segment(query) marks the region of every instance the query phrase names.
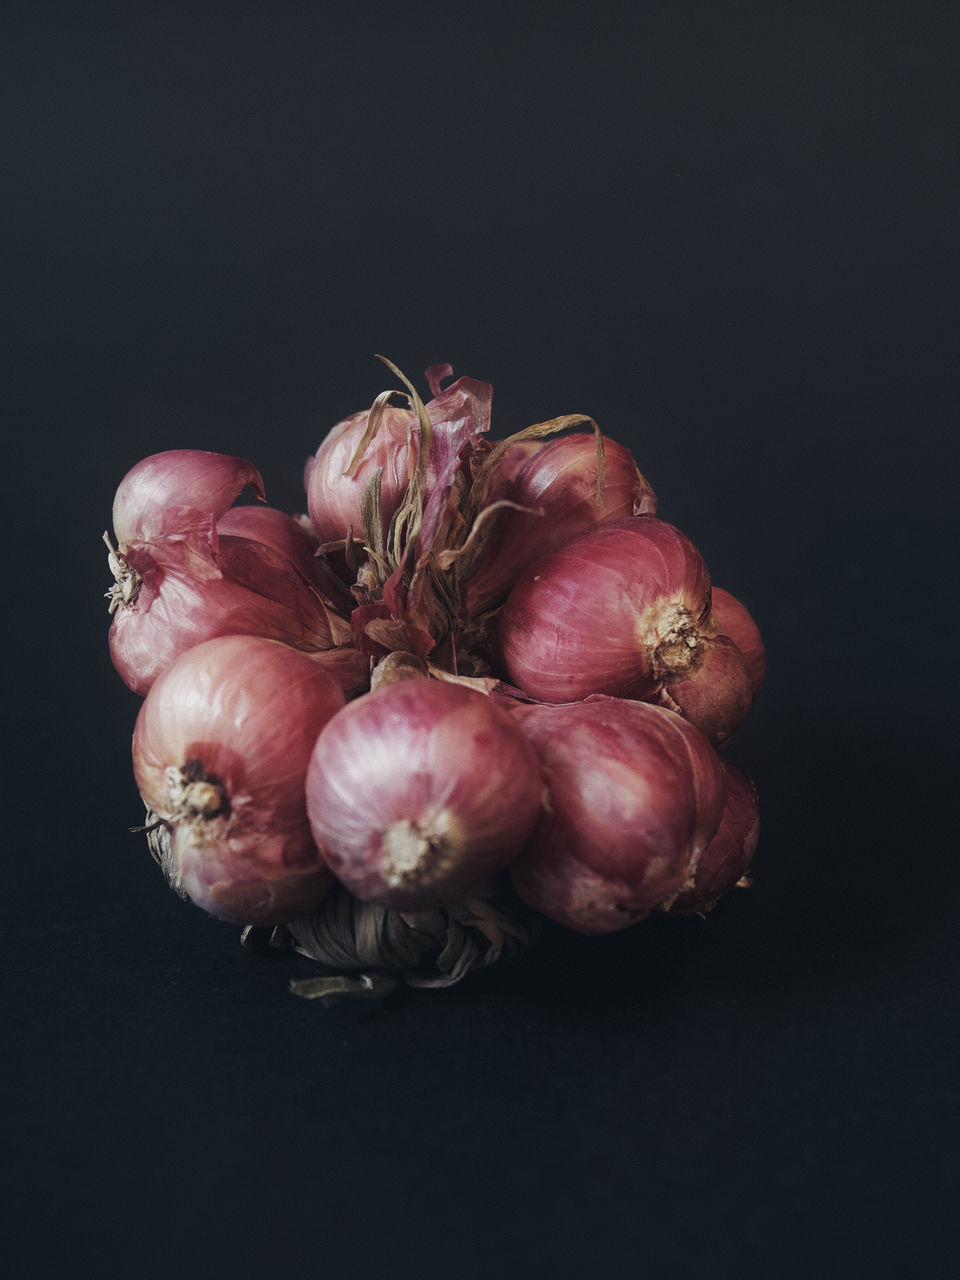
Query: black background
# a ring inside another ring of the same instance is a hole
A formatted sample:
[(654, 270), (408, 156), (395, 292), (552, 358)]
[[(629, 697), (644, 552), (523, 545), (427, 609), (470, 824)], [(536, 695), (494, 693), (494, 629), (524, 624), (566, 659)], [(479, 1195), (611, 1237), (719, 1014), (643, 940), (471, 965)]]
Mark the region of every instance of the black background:
[[(5, 971), (6, 1259), (18, 1277), (89, 1268), (105, 1275), (525, 1276), (900, 1276), (953, 1274), (956, 830), (952, 755), (956, 572), (947, 514), (955, 487), (958, 13), (954, 4), (672, 3), (396, 5), (5, 4), (3, 16), (6, 474), (8, 497)], [(758, 780), (765, 822), (753, 886), (703, 920), (656, 920), (604, 940), (549, 934), (526, 960), (443, 993), (407, 992), (374, 1015), (323, 1009), (286, 993), (307, 964), (241, 950), (236, 933), (168, 894), (130, 825), (141, 817), (127, 756), (136, 705), (107, 660), (103, 531), (117, 481), (143, 455), (175, 446), (221, 450), (257, 461), (274, 504), (301, 509), (300, 466), (331, 424), (392, 384), (375, 351), (416, 377), (435, 360), (494, 384), (497, 435), (564, 412), (587, 412), (632, 448), (670, 518), (702, 547), (717, 581), (747, 600), (768, 641), (769, 682), (729, 753)]]

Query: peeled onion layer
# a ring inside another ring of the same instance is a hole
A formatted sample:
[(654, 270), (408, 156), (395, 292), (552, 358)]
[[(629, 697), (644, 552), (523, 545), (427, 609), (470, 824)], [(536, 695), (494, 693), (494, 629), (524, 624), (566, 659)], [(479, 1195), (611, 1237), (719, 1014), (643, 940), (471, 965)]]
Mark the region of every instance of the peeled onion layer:
[(518, 853), (534, 829), (540, 806), (542, 786), (536, 754), (511, 715), (482, 693), (462, 685), (424, 679), (409, 679), (383, 686), (349, 704), (329, 722), (317, 740), (306, 779), (307, 808), (316, 841), (334, 874), (356, 897), (391, 907), (418, 909), (454, 902), (478, 892)]
[(498, 619), (498, 640), (503, 669), (509, 681), (531, 696), (548, 703), (576, 702), (596, 693), (662, 703), (686, 716), (717, 743), (729, 736), (747, 713), (752, 695), (744, 658), (729, 640), (720, 636), (710, 620), (711, 598), (709, 571), (697, 548), (677, 528), (649, 514), (598, 525), (530, 566), (511, 591)]
[(647, 704), (603, 696), (568, 705), (516, 705), (513, 714), (539, 755), (550, 796), (529, 846), (509, 867), (516, 893), (534, 910), (576, 932), (587, 934), (613, 933), (638, 922), (686, 884), (718, 828), (724, 800), (724, 783), (718, 756), (700, 732), (673, 712)]
[(743, 881), (752, 860), (759, 839), (759, 803), (755, 785), (727, 760), (721, 761), (725, 784), (725, 800), (718, 831), (706, 848), (695, 869), (692, 884), (684, 889), (673, 902), (665, 904), (673, 915), (704, 914), (713, 908), (719, 899)]
[(342, 689), (313, 659), (274, 640), (248, 636), (214, 638), (189, 650), (157, 680), (141, 707), (133, 738), (134, 775), (144, 803), (171, 829), (170, 866), (176, 886), (212, 915), (235, 923), (264, 925), (282, 923), (319, 905), (333, 881), (310, 834), (303, 785), (312, 748), (322, 727), (345, 704)]

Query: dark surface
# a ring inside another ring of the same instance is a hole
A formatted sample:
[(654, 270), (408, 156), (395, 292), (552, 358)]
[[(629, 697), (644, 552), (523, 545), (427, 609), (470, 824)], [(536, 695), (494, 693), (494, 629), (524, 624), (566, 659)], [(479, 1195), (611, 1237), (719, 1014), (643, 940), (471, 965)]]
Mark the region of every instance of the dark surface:
[[(950, 4), (679, 4), (605, 4), (564, 17), (556, 6), (4, 5), (6, 293), (13, 314), (3, 350), (10, 492), (5, 937), (5, 1271), (32, 1278), (88, 1268), (102, 1275), (523, 1276), (937, 1276), (955, 1274), (956, 848), (952, 649), (957, 633), (950, 521), (956, 462), (957, 8)], [(443, 992), (406, 992), (375, 1015), (297, 1001), (285, 989), (308, 965), (239, 948), (237, 934), (169, 894), (130, 826), (141, 818), (127, 751), (136, 707), (107, 660), (103, 530), (118, 479), (146, 453), (195, 446), (253, 457), (276, 505), (301, 508), (300, 465), (330, 425), (389, 385), (378, 350), (414, 376), (437, 359), (494, 384), (497, 434), (565, 412), (587, 412), (632, 448), (670, 518), (702, 547), (717, 581), (748, 601), (768, 641), (769, 681), (730, 754), (757, 778), (764, 809), (754, 885), (704, 920), (657, 920), (601, 941), (550, 933), (525, 961)]]

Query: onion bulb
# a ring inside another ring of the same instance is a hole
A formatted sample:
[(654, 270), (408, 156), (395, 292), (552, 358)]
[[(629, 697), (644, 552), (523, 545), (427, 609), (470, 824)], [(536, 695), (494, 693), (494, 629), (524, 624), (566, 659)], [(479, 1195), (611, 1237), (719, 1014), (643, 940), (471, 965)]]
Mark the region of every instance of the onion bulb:
[(596, 693), (660, 703), (686, 716), (716, 744), (726, 739), (746, 716), (753, 695), (743, 655), (710, 623), (711, 597), (709, 572), (698, 550), (677, 528), (653, 516), (643, 515), (598, 526), (533, 564), (512, 589), (497, 622), (503, 667), (510, 681), (532, 697), (551, 703), (575, 702)]
[(608, 437), (603, 438), (605, 474), (600, 508), (597, 504), (598, 459), (595, 435), (578, 433), (543, 442), (522, 442), (515, 445), (502, 458), (491, 488), (491, 498), (517, 504), (502, 511), (481, 558), (459, 590), (468, 614), (476, 616), (497, 606), (528, 565), (594, 526), (633, 515), (657, 513), (657, 498), (627, 449)]
[(758, 626), (745, 606), (729, 592), (714, 586), (712, 590), (712, 609), (713, 619), (720, 632), (728, 637), (742, 653), (746, 664), (754, 695), (758, 692), (764, 680), (766, 663), (764, 645)]
[(759, 834), (759, 814), (757, 793), (753, 783), (727, 760), (721, 760), (725, 783), (725, 800), (718, 831), (705, 850), (696, 867), (692, 884), (684, 888), (672, 903), (666, 904), (672, 914), (703, 914), (710, 910), (720, 898), (743, 880), (757, 846)]
[(347, 705), (320, 732), (307, 774), (307, 808), (316, 841), (333, 872), (356, 897), (405, 910), (448, 903), (476, 892), (522, 849), (537, 820), (542, 787), (536, 755), (512, 717), (485, 695), (462, 685), (424, 679), (411, 679), (385, 685)]
[(526, 851), (511, 864), (511, 876), (518, 895), (539, 913), (577, 932), (594, 935), (618, 931), (640, 920), (684, 886), (717, 830), (725, 794), (718, 756), (700, 732), (673, 712), (656, 706), (609, 697), (598, 697), (567, 705), (518, 705), (513, 713), (539, 755), (549, 793), (538, 827)]
[(176, 888), (213, 915), (237, 924), (275, 925), (315, 908), (333, 883), (311, 836), (305, 805), (304, 782), (310, 754), (320, 730), (345, 702), (340, 686), (308, 656), (273, 640), (247, 636), (214, 638), (189, 650), (156, 681), (139, 711), (133, 739), (134, 776), (145, 804), (171, 830), (169, 877)]

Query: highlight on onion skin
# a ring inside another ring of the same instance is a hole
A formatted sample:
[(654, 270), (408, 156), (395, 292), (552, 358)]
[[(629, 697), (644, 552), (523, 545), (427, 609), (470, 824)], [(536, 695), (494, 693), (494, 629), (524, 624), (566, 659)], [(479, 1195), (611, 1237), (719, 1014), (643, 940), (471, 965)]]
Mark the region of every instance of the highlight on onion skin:
[(712, 614), (719, 631), (730, 639), (742, 653), (748, 670), (754, 696), (763, 684), (766, 666), (765, 650), (760, 630), (746, 607), (731, 593), (714, 586), (712, 590)]
[(696, 546), (675, 527), (648, 514), (601, 524), (531, 565), (513, 588), (498, 618), (498, 639), (503, 669), (509, 681), (537, 700), (554, 703), (575, 702), (595, 693), (661, 703), (686, 716), (716, 744), (728, 738), (745, 716), (752, 696), (745, 662), (734, 644), (719, 635), (710, 620), (711, 598), (709, 571)]
[(498, 468), (500, 484), (492, 484), (490, 498), (518, 504), (503, 510), (481, 560), (460, 588), (467, 614), (479, 616), (499, 604), (526, 568), (542, 557), (588, 529), (625, 517), (656, 513), (658, 499), (628, 450), (610, 437), (603, 437), (605, 476), (601, 508), (596, 506), (598, 462), (595, 434), (577, 433), (544, 442), (521, 442), (506, 452)]
[(189, 650), (157, 680), (140, 709), (133, 737), (134, 776), (145, 805), (171, 830), (170, 867), (173, 885), (214, 916), (239, 924), (271, 925), (284, 922), (319, 905), (333, 882), (312, 838), (305, 805), (304, 778), (317, 734), (345, 703), (340, 686), (308, 656), (272, 640), (244, 635), (212, 639)]
[(512, 713), (537, 751), (549, 793), (536, 830), (526, 850), (511, 864), (510, 873), (516, 892), (533, 910), (582, 935), (612, 933), (634, 924), (684, 887), (717, 830), (724, 801), (724, 782), (718, 758), (704, 737), (689, 723), (667, 709), (607, 696), (567, 705), (517, 705)]
[(423, 679), (409, 679), (383, 686), (353, 702), (332, 719), (318, 737), (306, 779), (307, 809), (316, 841), (333, 872), (355, 897), (402, 909), (417, 909), (458, 900), (477, 892), (520, 851), (534, 829), (541, 802), (542, 786), (537, 756), (511, 715), (482, 693), (459, 684)]
[(759, 806), (756, 788), (737, 768), (725, 759), (721, 761), (725, 781), (726, 797), (718, 831), (704, 852), (695, 869), (692, 884), (684, 888), (672, 902), (664, 903), (665, 907), (672, 915), (707, 914), (720, 898), (742, 882), (750, 865), (759, 837)]

